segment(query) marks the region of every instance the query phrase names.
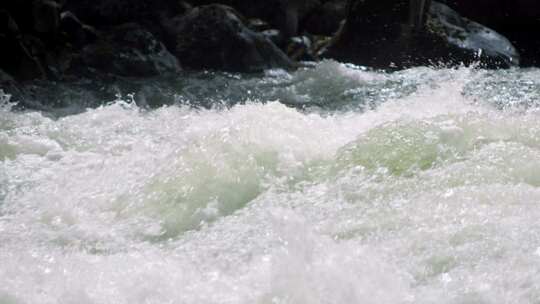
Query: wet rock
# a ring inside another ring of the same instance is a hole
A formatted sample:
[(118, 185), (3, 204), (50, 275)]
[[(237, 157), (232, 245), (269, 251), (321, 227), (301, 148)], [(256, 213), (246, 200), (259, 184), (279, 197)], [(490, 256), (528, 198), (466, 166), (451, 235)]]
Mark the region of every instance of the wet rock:
[(521, 57), (521, 62), (523, 66), (540, 65), (540, 39), (537, 39), (540, 26), (540, 2), (536, 0), (477, 0), (473, 1), (467, 0), (443, 0), (441, 1), (457, 11), (463, 16), (487, 26), (507, 37), (513, 43), (520, 53)]
[(2, 102), (2, 93), (6, 93), (10, 95), (11, 98), (14, 94), (16, 96), (20, 94), (20, 91), (15, 80), (12, 76), (0, 69), (0, 102)]
[(229, 7), (221, 5), (209, 5), (194, 8), (187, 14), (176, 20), (174, 27), (171, 31), (177, 39), (175, 54), (182, 64), (192, 68), (225, 70), (232, 71), (255, 72), (270, 68), (290, 68), (294, 66), (293, 62), (266, 37), (249, 29), (243, 22), (242, 18), (236, 11)]
[(35, 0), (33, 3), (33, 7), (32, 12), (34, 20), (34, 29), (37, 33), (44, 34), (48, 34), (53, 35), (57, 33), (60, 25), (60, 12), (61, 6), (57, 2), (50, 0)]
[(44, 63), (47, 71), (47, 75), (49, 79), (54, 80), (65, 80), (66, 76), (73, 76), (67, 74), (72, 67), (74, 63), (75, 54), (71, 48), (63, 48), (59, 47), (54, 49), (48, 50), (45, 54), (42, 60)]
[(85, 24), (76, 17), (72, 12), (66, 11), (61, 14), (61, 20), (60, 27), (62, 32), (65, 33), (67, 40), (75, 46), (75, 47), (80, 48), (84, 46), (97, 40), (99, 35), (97, 31), (92, 27)]
[(33, 26), (34, 20), (32, 12), (33, 10), (33, 0), (19, 0), (17, 1), (0, 1), (0, 9), (8, 13), (13, 20), (16, 20), (18, 27), (21, 32), (26, 32), (33, 31)]
[(43, 52), (44, 46), (39, 39), (30, 35), (23, 35), (18, 24), (8, 11), (0, 9), (0, 67), (10, 74), (18, 80), (27, 80), (45, 77), (45, 71), (37, 56)]
[(452, 45), (477, 53), (480, 61), (486, 61), (489, 65), (507, 67), (518, 66), (520, 61), (520, 57), (517, 51), (509, 40), (496, 32), (478, 23), (462, 17), (455, 11), (443, 4), (434, 1), (431, 6), (427, 25), (428, 29), (444, 38)]
[(433, 2), (430, 11), (412, 13), (413, 1), (406, 0), (392, 1), (369, 0), (363, 1), (352, 1), (346, 24), (325, 56), (340, 60), (377, 68), (404, 68), (421, 65), (443, 64), (458, 65), (462, 63), (467, 64), (478, 62), (483, 66), (493, 68), (514, 66), (520, 63), (515, 49), (508, 40), (489, 29), (462, 17), (442, 4)]
[[(5, 10), (0, 12), (0, 19), (4, 20), (0, 26), (0, 42), (2, 46), (2, 58), (0, 58), (0, 67), (4, 69), (11, 74), (18, 80), (46, 79), (44, 78), (59, 79), (66, 63), (64, 54), (65, 49), (59, 35), (59, 12), (61, 5), (54, 1), (44, 0), (36, 0), (31, 3), (31, 6), (24, 6), (27, 10), (25, 15), (21, 17), (20, 12), (16, 10), (17, 6), (11, 6), (15, 13), (19, 14), (19, 18), (25, 25), (21, 27), (16, 19), (11, 17), (11, 14)], [(22, 5), (26, 1), (21, 1)], [(58, 54), (63, 56), (57, 57)]]
[(289, 38), (298, 34), (300, 30), (300, 25), (305, 17), (321, 4), (321, 0), (254, 0), (250, 1), (240, 0), (222, 0), (218, 1), (212, 0), (199, 0), (191, 3), (198, 5), (206, 5), (218, 2), (218, 3), (233, 7), (243, 15), (249, 18), (258, 18), (269, 22), (272, 28), (276, 28), (284, 35), (286, 42)]
[(19, 72), (14, 75), (18, 78), (23, 80), (40, 79), (47, 79), (47, 72), (42, 61), (47, 52), (45, 44), (38, 37), (30, 35), (24, 35), (18, 42), (19, 47), (18, 52), (20, 53), (18, 65)]
[(287, 49), (287, 53), (290, 58), (297, 61), (314, 61), (317, 59), (314, 53), (312, 40), (306, 36), (298, 36), (290, 39)]
[(103, 26), (106, 25), (116, 25), (136, 20), (140, 18), (144, 18), (150, 10), (153, 2), (141, 0), (116, 0), (112, 1), (108, 0), (73, 0), (66, 3), (66, 9), (72, 12), (86, 23)]
[(0, 84), (2, 84), (14, 82), (14, 78), (12, 76), (0, 69)]
[(408, 12), (407, 1), (402, 0), (396, 1), (385, 1), (369, 0), (363, 1), (355, 0), (351, 0), (346, 23), (339, 35), (334, 39), (334, 43), (325, 55), (327, 57), (334, 58), (341, 61), (380, 68), (381, 67), (386, 68), (392, 63), (398, 62), (398, 65), (402, 63), (401, 53), (404, 51), (406, 41), (403, 41), (402, 36), (403, 24), (406, 24), (408, 17)]
[(20, 32), (18, 24), (7, 10), (0, 10), (0, 33), (5, 37), (16, 37), (20, 35)]
[(290, 58), (294, 60), (301, 61), (317, 61), (321, 59), (321, 56), (324, 52), (326, 47), (331, 43), (332, 37), (328, 36), (315, 36), (312, 35), (308, 36), (300, 36), (294, 37), (290, 39), (287, 48), (287, 53)]
[(346, 18), (347, 12), (347, 0), (334, 0), (326, 2), (312, 10), (302, 22), (301, 27), (308, 33), (318, 35), (330, 36), (336, 33), (340, 26), (340, 23)]
[(182, 13), (191, 6), (185, 1), (157, 0), (152, 1), (144, 0), (71, 0), (66, 2), (65, 10), (70, 11), (77, 16), (85, 23), (96, 27), (117, 26), (125, 23), (136, 22), (142, 24), (146, 27), (159, 23), (160, 19), (165, 16), (171, 17)]
[(155, 36), (137, 24), (131, 23), (117, 27), (111, 31), (111, 33), (102, 39), (94, 43), (83, 48), (81, 55), (82, 65), (95, 69), (101, 72), (109, 73), (121, 76), (141, 77), (159, 75), (171, 72), (177, 72), (180, 68), (178, 61)]
[(280, 45), (283, 44), (283, 36), (279, 30), (275, 29), (269, 29), (261, 32), (261, 34), (271, 41), (276, 45)]
[(247, 21), (247, 26), (252, 30), (257, 32), (261, 32), (272, 29), (271, 28), (271, 25), (267, 22), (263, 20), (256, 18), (252, 18)]

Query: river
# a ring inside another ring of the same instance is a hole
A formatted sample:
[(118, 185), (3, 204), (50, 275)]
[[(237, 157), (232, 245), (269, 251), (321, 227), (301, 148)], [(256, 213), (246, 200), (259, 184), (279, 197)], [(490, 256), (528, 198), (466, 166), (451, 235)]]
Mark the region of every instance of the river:
[[(263, 304), (380, 303), (540, 303), (540, 69), (522, 69), (491, 71), (465, 67), (454, 69), (421, 67), (393, 73), (375, 72), (326, 60), (310, 68), (295, 72), (271, 71), (260, 77), (222, 73), (177, 80), (185, 86), (169, 105), (150, 109), (134, 103), (127, 94), (103, 102), (103, 106), (76, 111), (69, 115), (34, 111), (14, 111), (4, 94), (0, 108), (0, 304), (63, 303), (259, 303)], [(196, 104), (216, 104), (202, 108)]]

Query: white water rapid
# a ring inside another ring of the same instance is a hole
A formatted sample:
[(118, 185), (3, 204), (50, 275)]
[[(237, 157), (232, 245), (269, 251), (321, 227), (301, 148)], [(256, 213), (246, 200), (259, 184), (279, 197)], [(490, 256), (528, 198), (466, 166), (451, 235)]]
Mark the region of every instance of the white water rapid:
[[(314, 304), (483, 303), (540, 303), (540, 112), (535, 103), (540, 95), (540, 70), (521, 70), (492, 72), (470, 69), (442, 69), (418, 68), (392, 74), (364, 71), (332, 62), (323, 62), (314, 68), (294, 73), (271, 72), (260, 82), (269, 86), (285, 78), (289, 85), (271, 93), (275, 100), (255, 100), (224, 108), (202, 109), (177, 104), (150, 110), (122, 100), (72, 115), (57, 117), (34, 111), (12, 111), (8, 101), (0, 108), (0, 304), (207, 303)], [(347, 106), (323, 109), (304, 106), (315, 99), (333, 98)], [(304, 105), (303, 109), (289, 106), (296, 103)]]

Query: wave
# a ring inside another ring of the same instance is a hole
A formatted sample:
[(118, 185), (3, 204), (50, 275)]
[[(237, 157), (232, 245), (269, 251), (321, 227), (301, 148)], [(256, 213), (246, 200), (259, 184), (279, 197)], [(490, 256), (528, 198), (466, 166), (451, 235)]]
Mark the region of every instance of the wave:
[[(0, 266), (0, 303), (335, 303), (491, 303), (508, 302), (533, 303), (539, 296), (538, 252), (540, 247), (537, 203), (540, 198), (540, 132), (537, 107), (517, 83), (528, 83), (537, 71), (477, 71), (473, 69), (441, 70), (419, 68), (392, 74), (368, 71), (325, 61), (314, 69), (285, 75), (275, 70), (258, 84), (271, 98), (249, 100), (223, 108), (200, 108), (182, 104), (164, 106), (151, 110), (130, 101), (117, 101), (68, 116), (32, 111), (14, 111), (8, 103), (0, 108)], [(497, 88), (501, 93), (477, 91), (478, 80), (488, 84), (493, 78), (506, 79), (508, 88)], [(348, 104), (342, 107), (290, 107), (294, 103), (308, 103), (319, 98), (314, 104)], [(290, 84), (280, 88), (267, 82), (284, 78)], [(368, 108), (359, 96), (374, 98)], [(515, 81), (508, 75), (521, 75)]]

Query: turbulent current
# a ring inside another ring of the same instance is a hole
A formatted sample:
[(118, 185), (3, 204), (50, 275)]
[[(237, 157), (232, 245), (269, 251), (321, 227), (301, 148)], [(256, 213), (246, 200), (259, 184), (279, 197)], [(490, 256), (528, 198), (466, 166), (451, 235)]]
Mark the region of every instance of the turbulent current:
[[(0, 109), (0, 304), (78, 303), (259, 303), (263, 304), (374, 303), (540, 303), (540, 70), (487, 71), (473, 68), (417, 68), (394, 73), (376, 72), (328, 61), (298, 72), (269, 71), (261, 77), (227, 74), (183, 76), (170, 104), (150, 109), (134, 102), (127, 94), (101, 102), (105, 105), (68, 114), (15, 110), (5, 94)], [(198, 83), (198, 94), (184, 95)], [(196, 106), (211, 102), (215, 107)]]

